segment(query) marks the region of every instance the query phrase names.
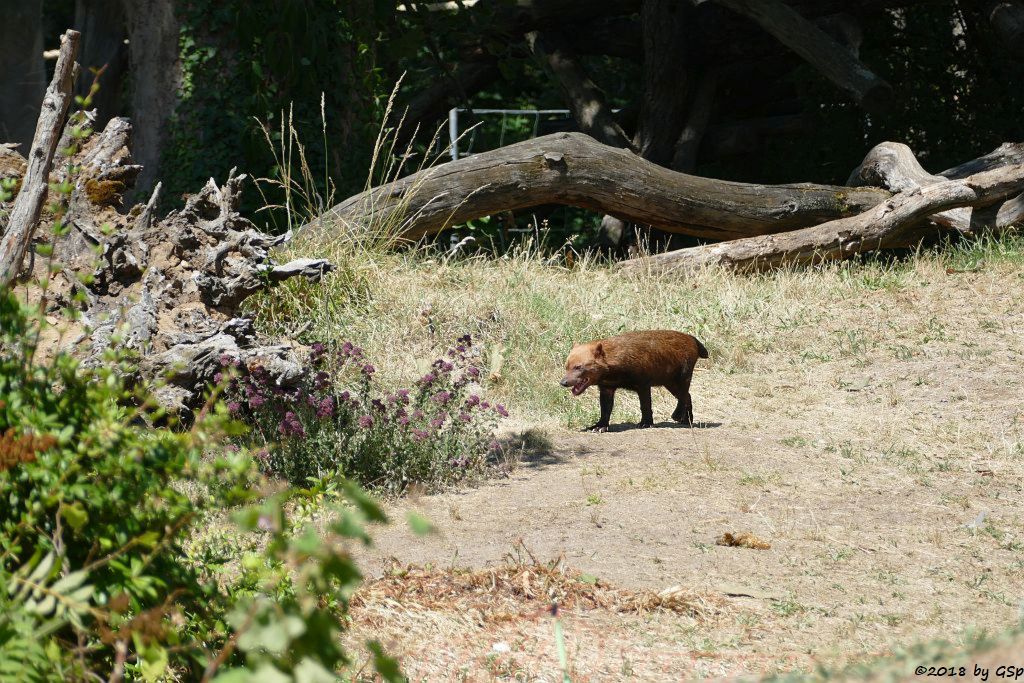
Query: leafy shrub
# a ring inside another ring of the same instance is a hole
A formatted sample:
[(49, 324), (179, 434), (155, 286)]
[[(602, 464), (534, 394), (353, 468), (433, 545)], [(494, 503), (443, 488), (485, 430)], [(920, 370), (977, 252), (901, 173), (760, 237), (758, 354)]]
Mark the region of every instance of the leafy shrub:
[(475, 388), (482, 372), (473, 361), (472, 339), (466, 334), (411, 387), (389, 392), (381, 389), (376, 380), (376, 368), (367, 361), (362, 350), (347, 341), (331, 353), (321, 344), (314, 344), (306, 369), (291, 388), (276, 385), (264, 367), (241, 368), (227, 356), (221, 360), (226, 370), (243, 373), (231, 378), (226, 395), (230, 411), (252, 423), (259, 450), (256, 456), (265, 472), (298, 483), (337, 474), (392, 492), (400, 492), (415, 482), (435, 489), (484, 470), (489, 456), (498, 446), (493, 434), (498, 418), (509, 415), (505, 407), (483, 400)]
[[(121, 378), (129, 374), (129, 358), (112, 350), (104, 366), (88, 370), (61, 352), (45, 360), (36, 352), (42, 326), (40, 311), (21, 305), (9, 292), (0, 295), (0, 680), (59, 681), (74, 680), (173, 679), (232, 681), (267, 680), (332, 680), (347, 659), (338, 642), (348, 599), (361, 577), (345, 548), (345, 540), (369, 541), (362, 523), (385, 519), (379, 508), (353, 485), (342, 482), (336, 496), (348, 501), (324, 537), (295, 521), (285, 502), (308, 492), (285, 491), (235, 515), (243, 533), (261, 533), (267, 538), (243, 558), (228, 544), (190, 555), (184, 548), (191, 535), (231, 504), (255, 498), (253, 462), (244, 452), (216, 448), (224, 435), (233, 432), (225, 407), (212, 400), (188, 433), (146, 427), (152, 409), (144, 390), (129, 390)], [(372, 643), (377, 670), (390, 681), (397, 678), (395, 665)]]

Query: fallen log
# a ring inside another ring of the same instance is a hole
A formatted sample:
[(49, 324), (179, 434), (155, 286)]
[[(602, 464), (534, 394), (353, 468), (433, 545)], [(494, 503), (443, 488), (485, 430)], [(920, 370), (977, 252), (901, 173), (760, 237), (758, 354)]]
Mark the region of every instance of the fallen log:
[(1024, 192), (1024, 165), (1019, 164), (982, 172), (965, 178), (908, 188), (862, 214), (778, 235), (768, 235), (685, 249), (619, 263), (619, 271), (638, 273), (691, 273), (712, 265), (745, 272), (769, 270), (778, 266), (812, 264), (843, 259), (865, 251), (911, 245), (921, 240), (922, 232), (916, 228), (922, 219), (958, 207), (989, 205)]
[(880, 188), (853, 188), (813, 184), (763, 185), (723, 181), (674, 172), (640, 158), (627, 150), (608, 147), (581, 133), (560, 133), (537, 138), (436, 166), (346, 199), (298, 231), (303, 239), (328, 240), (341, 231), (363, 231), (373, 225), (394, 225), (395, 233), (411, 241), (478, 217), (547, 204), (561, 204), (597, 211), (629, 221), (711, 240), (722, 240), (787, 231), (862, 212), (892, 195)]
[[(909, 147), (900, 143), (884, 142), (871, 149), (862, 163), (853, 171), (847, 184), (851, 186), (870, 186), (881, 187), (895, 193), (933, 185), (1009, 165), (1024, 163), (1024, 145), (1005, 144), (988, 154), (945, 171), (940, 175), (929, 174), (920, 164)], [(984, 207), (962, 207), (940, 212), (929, 217), (929, 221), (945, 229), (954, 230), (964, 235), (975, 236), (983, 232), (999, 232), (1024, 219), (1024, 194)]]

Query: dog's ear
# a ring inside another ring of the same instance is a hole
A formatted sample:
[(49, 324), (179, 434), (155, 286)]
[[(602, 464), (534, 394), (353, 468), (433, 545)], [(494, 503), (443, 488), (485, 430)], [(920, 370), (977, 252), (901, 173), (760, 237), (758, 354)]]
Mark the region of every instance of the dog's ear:
[(594, 350), (594, 354), (595, 358), (603, 358), (605, 354), (604, 353), (603, 344), (599, 341), (595, 346)]

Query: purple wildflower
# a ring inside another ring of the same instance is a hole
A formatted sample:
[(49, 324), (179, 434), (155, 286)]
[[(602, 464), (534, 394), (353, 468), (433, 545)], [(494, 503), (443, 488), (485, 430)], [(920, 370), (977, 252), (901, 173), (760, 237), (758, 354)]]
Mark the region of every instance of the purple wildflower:
[(296, 414), (291, 411), (287, 411), (279, 426), (279, 430), (282, 435), (300, 438), (305, 437), (305, 431)]
[(254, 393), (253, 395), (249, 397), (249, 404), (250, 408), (258, 408), (266, 403), (265, 397), (259, 394)]
[(480, 375), (480, 371), (478, 367), (474, 366), (470, 366), (465, 373), (470, 377), (477, 379)]
[(495, 406), (495, 410), (500, 416), (504, 417), (508, 417), (509, 413), (503, 404), (499, 404)]
[(399, 389), (397, 392), (397, 397), (403, 404), (408, 405), (410, 392), (408, 389)]
[(475, 394), (470, 395), (466, 401), (466, 406), (470, 408), (474, 407), (480, 404), (481, 400), (479, 396)]
[(318, 371), (314, 378), (314, 388), (318, 391), (322, 391), (328, 386), (330, 377), (328, 373), (324, 371)]
[(489, 409), (492, 405), (487, 401), (483, 401), (480, 405), (481, 408), (485, 410)]
[(384, 403), (379, 399), (373, 399), (371, 402), (372, 409), (382, 412), (386, 410)]
[(471, 417), (468, 413), (464, 412), (462, 412), (458, 417), (460, 421), (467, 423), (471, 421)]
[(345, 341), (340, 350), (340, 353), (345, 356), (351, 355), (354, 348), (353, 344), (351, 342)]
[(451, 392), (445, 391), (441, 391), (434, 395), (431, 399), (434, 402), (442, 405), (446, 403), (451, 400), (452, 396)]
[(426, 430), (420, 429), (413, 429), (413, 436), (414, 440), (418, 441), (422, 441), (428, 438), (431, 435)]
[(317, 418), (328, 418), (333, 416), (334, 404), (331, 397), (324, 397), (319, 403), (317, 407)]
[(418, 420), (423, 418), (425, 415), (423, 411), (418, 409), (416, 410), (415, 410), (413, 414), (413, 418)]
[(376, 372), (376, 368), (371, 364), (365, 364), (362, 368), (361, 373), (367, 377), (372, 376)]
[(410, 425), (410, 418), (406, 415), (400, 415), (397, 420), (400, 425), (404, 427)]
[(236, 401), (232, 401), (227, 404), (228, 411), (233, 415), (238, 414), (241, 410), (241, 404)]
[(369, 415), (364, 415), (359, 418), (359, 426), (364, 429), (367, 429), (372, 427), (374, 423), (373, 417)]
[(429, 372), (419, 379), (419, 383), (425, 386), (428, 386), (434, 382), (437, 378), (436, 374), (432, 372)]
[(444, 415), (433, 418), (430, 422), (431, 427), (436, 430), (440, 429), (443, 425), (445, 421)]
[(346, 390), (337, 396), (340, 403), (347, 402), (350, 398), (350, 392)]

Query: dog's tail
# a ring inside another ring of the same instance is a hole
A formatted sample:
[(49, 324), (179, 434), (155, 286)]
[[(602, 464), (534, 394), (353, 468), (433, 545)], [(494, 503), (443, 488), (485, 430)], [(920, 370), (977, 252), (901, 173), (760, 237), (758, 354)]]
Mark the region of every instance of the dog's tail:
[(698, 353), (699, 358), (709, 358), (709, 353), (705, 346), (698, 340), (695, 339), (696, 345), (697, 345)]

